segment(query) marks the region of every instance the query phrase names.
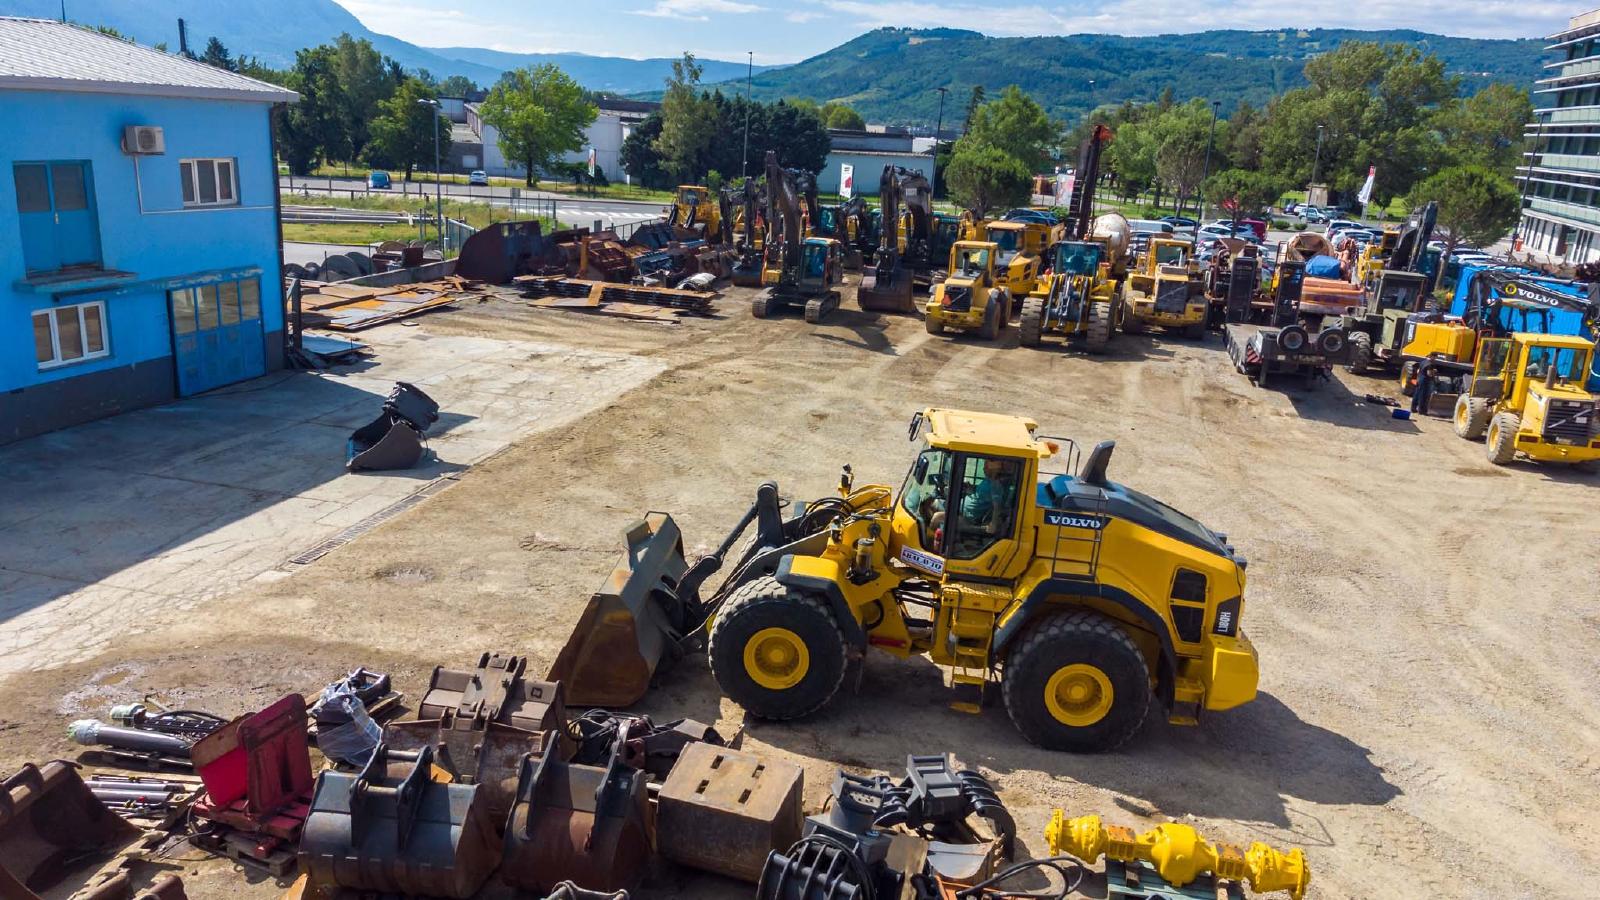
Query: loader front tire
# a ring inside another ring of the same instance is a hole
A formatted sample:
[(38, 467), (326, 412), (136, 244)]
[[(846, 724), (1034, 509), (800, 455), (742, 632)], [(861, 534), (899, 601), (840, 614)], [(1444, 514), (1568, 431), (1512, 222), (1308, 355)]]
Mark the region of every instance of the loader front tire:
[(1044, 298), (1028, 297), (1022, 303), (1019, 325), (1019, 342), (1022, 346), (1037, 347), (1042, 343), (1043, 328)]
[(787, 587), (768, 575), (739, 587), (719, 609), (709, 635), (708, 657), (712, 673), (722, 692), (756, 718), (774, 720), (802, 718), (827, 704), (842, 683), (846, 667), (846, 645), (840, 626), (823, 598)]
[(1113, 314), (1110, 302), (1091, 302), (1089, 306), (1084, 348), (1089, 354), (1098, 354), (1104, 352), (1110, 340)]
[(1105, 752), (1119, 747), (1141, 728), (1149, 707), (1152, 693), (1148, 669), (1140, 650), (1118, 623), (1098, 614), (1081, 609), (1048, 613), (1031, 624), (1005, 660), (1001, 691), (1010, 719), (1027, 740), (1047, 749), (1075, 752)]
[(1512, 462), (1516, 454), (1516, 437), (1520, 427), (1520, 417), (1513, 413), (1504, 412), (1494, 415), (1487, 431), (1486, 450), (1487, 460), (1496, 465), (1506, 465)]
[(1456, 433), (1464, 439), (1474, 441), (1482, 439), (1493, 415), (1493, 407), (1488, 399), (1462, 394), (1457, 400), (1453, 416), (1453, 426)]

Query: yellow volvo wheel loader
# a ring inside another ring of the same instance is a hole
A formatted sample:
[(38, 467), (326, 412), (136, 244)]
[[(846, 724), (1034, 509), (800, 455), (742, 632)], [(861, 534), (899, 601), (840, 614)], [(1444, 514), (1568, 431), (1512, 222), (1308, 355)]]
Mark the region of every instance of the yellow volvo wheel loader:
[(996, 266), (998, 248), (993, 242), (961, 240), (951, 248), (948, 277), (936, 284), (925, 314), (925, 328), (929, 334), (940, 334), (947, 328), (962, 331), (977, 331), (984, 340), (995, 341), (1005, 332), (1010, 320), (1013, 296), (1000, 282)]
[[(912, 417), (909, 434), (919, 447), (903, 485), (855, 485), (846, 466), (838, 495), (783, 512), (775, 483), (762, 484), (755, 503), (714, 553), (688, 566), (671, 516), (654, 512), (630, 533), (629, 552), (605, 589), (594, 597), (549, 677), (563, 680), (571, 703), (630, 702), (643, 695), (660, 661), (704, 644), (720, 690), (758, 718), (800, 718), (825, 706), (839, 690), (848, 668), (873, 647), (896, 656), (925, 655), (949, 670), (951, 687), (983, 694), (996, 681), (1009, 717), (1028, 740), (1053, 750), (1100, 751), (1117, 747), (1138, 731), (1153, 696), (1174, 723), (1194, 725), (1201, 710), (1228, 710), (1256, 697), (1257, 654), (1241, 628), (1246, 564), (1222, 534), (1138, 491), (1107, 479), (1113, 443), (1098, 444), (1081, 467), (1072, 441), (1038, 435), (1034, 421), (1013, 416), (928, 408)], [(732, 561), (720, 587), (701, 595), (707, 580)], [(730, 560), (730, 550), (753, 525), (754, 531)]]
[(1579, 336), (1515, 333), (1502, 338), (1487, 338), (1478, 342), (1476, 362), (1465, 392), (1458, 397), (1454, 415), (1455, 433), (1467, 440), (1485, 439), (1487, 459), (1498, 466), (1511, 463), (1519, 453), (1534, 461), (1593, 466), (1600, 458), (1600, 397), (1584, 387), (1593, 367), (1594, 343)]

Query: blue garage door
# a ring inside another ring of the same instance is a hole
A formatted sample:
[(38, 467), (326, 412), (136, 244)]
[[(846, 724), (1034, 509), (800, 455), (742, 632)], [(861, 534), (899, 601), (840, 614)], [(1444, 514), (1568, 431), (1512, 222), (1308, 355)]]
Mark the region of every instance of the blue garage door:
[(188, 396), (260, 375), (265, 372), (264, 335), (261, 317), (259, 278), (253, 277), (169, 291), (179, 396)]

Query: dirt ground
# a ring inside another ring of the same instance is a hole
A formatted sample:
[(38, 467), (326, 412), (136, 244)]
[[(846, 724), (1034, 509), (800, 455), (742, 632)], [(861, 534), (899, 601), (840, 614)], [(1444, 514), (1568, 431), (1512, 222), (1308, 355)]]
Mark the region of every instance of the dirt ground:
[[(1442, 420), (1396, 421), (1361, 395), (1394, 392), (1391, 381), (1346, 376), (1315, 389), (1259, 390), (1231, 369), (1216, 334), (1201, 346), (1165, 336), (1118, 337), (1107, 358), (1017, 348), (1015, 327), (1001, 345), (926, 335), (919, 319), (862, 314), (850, 298), (825, 326), (749, 317), (743, 291), (729, 290), (720, 305), (725, 317), (668, 328), (495, 303), (425, 318), (427, 332), (565, 343), (656, 358), (668, 369), (589, 418), (532, 436), (469, 471), (452, 487), (289, 577), (257, 584), (119, 639), (95, 661), (16, 676), (0, 684), (0, 771), (29, 760), (76, 755), (64, 738), (66, 723), (147, 691), (229, 715), (259, 707), (289, 689), (310, 692), (357, 664), (390, 671), (414, 699), (434, 664), (465, 664), (486, 648), (525, 653), (541, 673), (619, 552), (621, 530), (645, 510), (670, 510), (699, 552), (713, 548), (767, 477), (798, 498), (830, 494), (842, 463), (852, 463), (858, 480), (898, 484), (913, 454), (904, 427), (914, 409), (936, 404), (1031, 415), (1047, 432), (1119, 443), (1110, 476), (1171, 503), (1221, 531), (1251, 560), (1243, 623), (1261, 654), (1261, 693), (1254, 703), (1180, 729), (1155, 716), (1123, 751), (1097, 757), (1043, 752), (1022, 741), (997, 701), (977, 717), (952, 711), (934, 665), (870, 657), (859, 689), (808, 721), (779, 725), (750, 721), (718, 695), (702, 660), (674, 669), (644, 711), (748, 727), (746, 747), (804, 764), (808, 810), (819, 805), (837, 766), (902, 772), (906, 754), (948, 751), (994, 777), (1020, 825), (1025, 853), (1043, 854), (1042, 829), (1053, 807), (1143, 829), (1168, 818), (1192, 822), (1214, 840), (1304, 847), (1316, 898), (1569, 897), (1583, 892), (1568, 873), (1600, 864), (1590, 827), (1600, 783), (1600, 677), (1592, 661), (1600, 630), (1599, 477), (1523, 463), (1497, 470)], [(192, 898), (273, 897), (282, 885), (179, 853)], [(644, 896), (750, 897), (751, 887), (678, 872)]]

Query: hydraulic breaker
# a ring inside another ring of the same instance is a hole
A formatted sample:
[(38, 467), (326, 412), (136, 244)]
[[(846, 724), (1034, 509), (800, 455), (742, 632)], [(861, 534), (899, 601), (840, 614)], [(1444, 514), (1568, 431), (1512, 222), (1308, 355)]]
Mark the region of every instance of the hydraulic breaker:
[(1192, 882), (1206, 871), (1221, 879), (1248, 882), (1255, 893), (1287, 891), (1292, 900), (1301, 900), (1310, 881), (1309, 869), (1300, 848), (1284, 853), (1257, 841), (1245, 849), (1229, 843), (1210, 844), (1189, 825), (1167, 822), (1141, 834), (1122, 826), (1104, 826), (1097, 815), (1066, 819), (1061, 809), (1055, 811), (1045, 832), (1051, 855), (1068, 854), (1093, 864), (1101, 856), (1124, 862), (1144, 862), (1150, 864), (1163, 879), (1179, 887)]

